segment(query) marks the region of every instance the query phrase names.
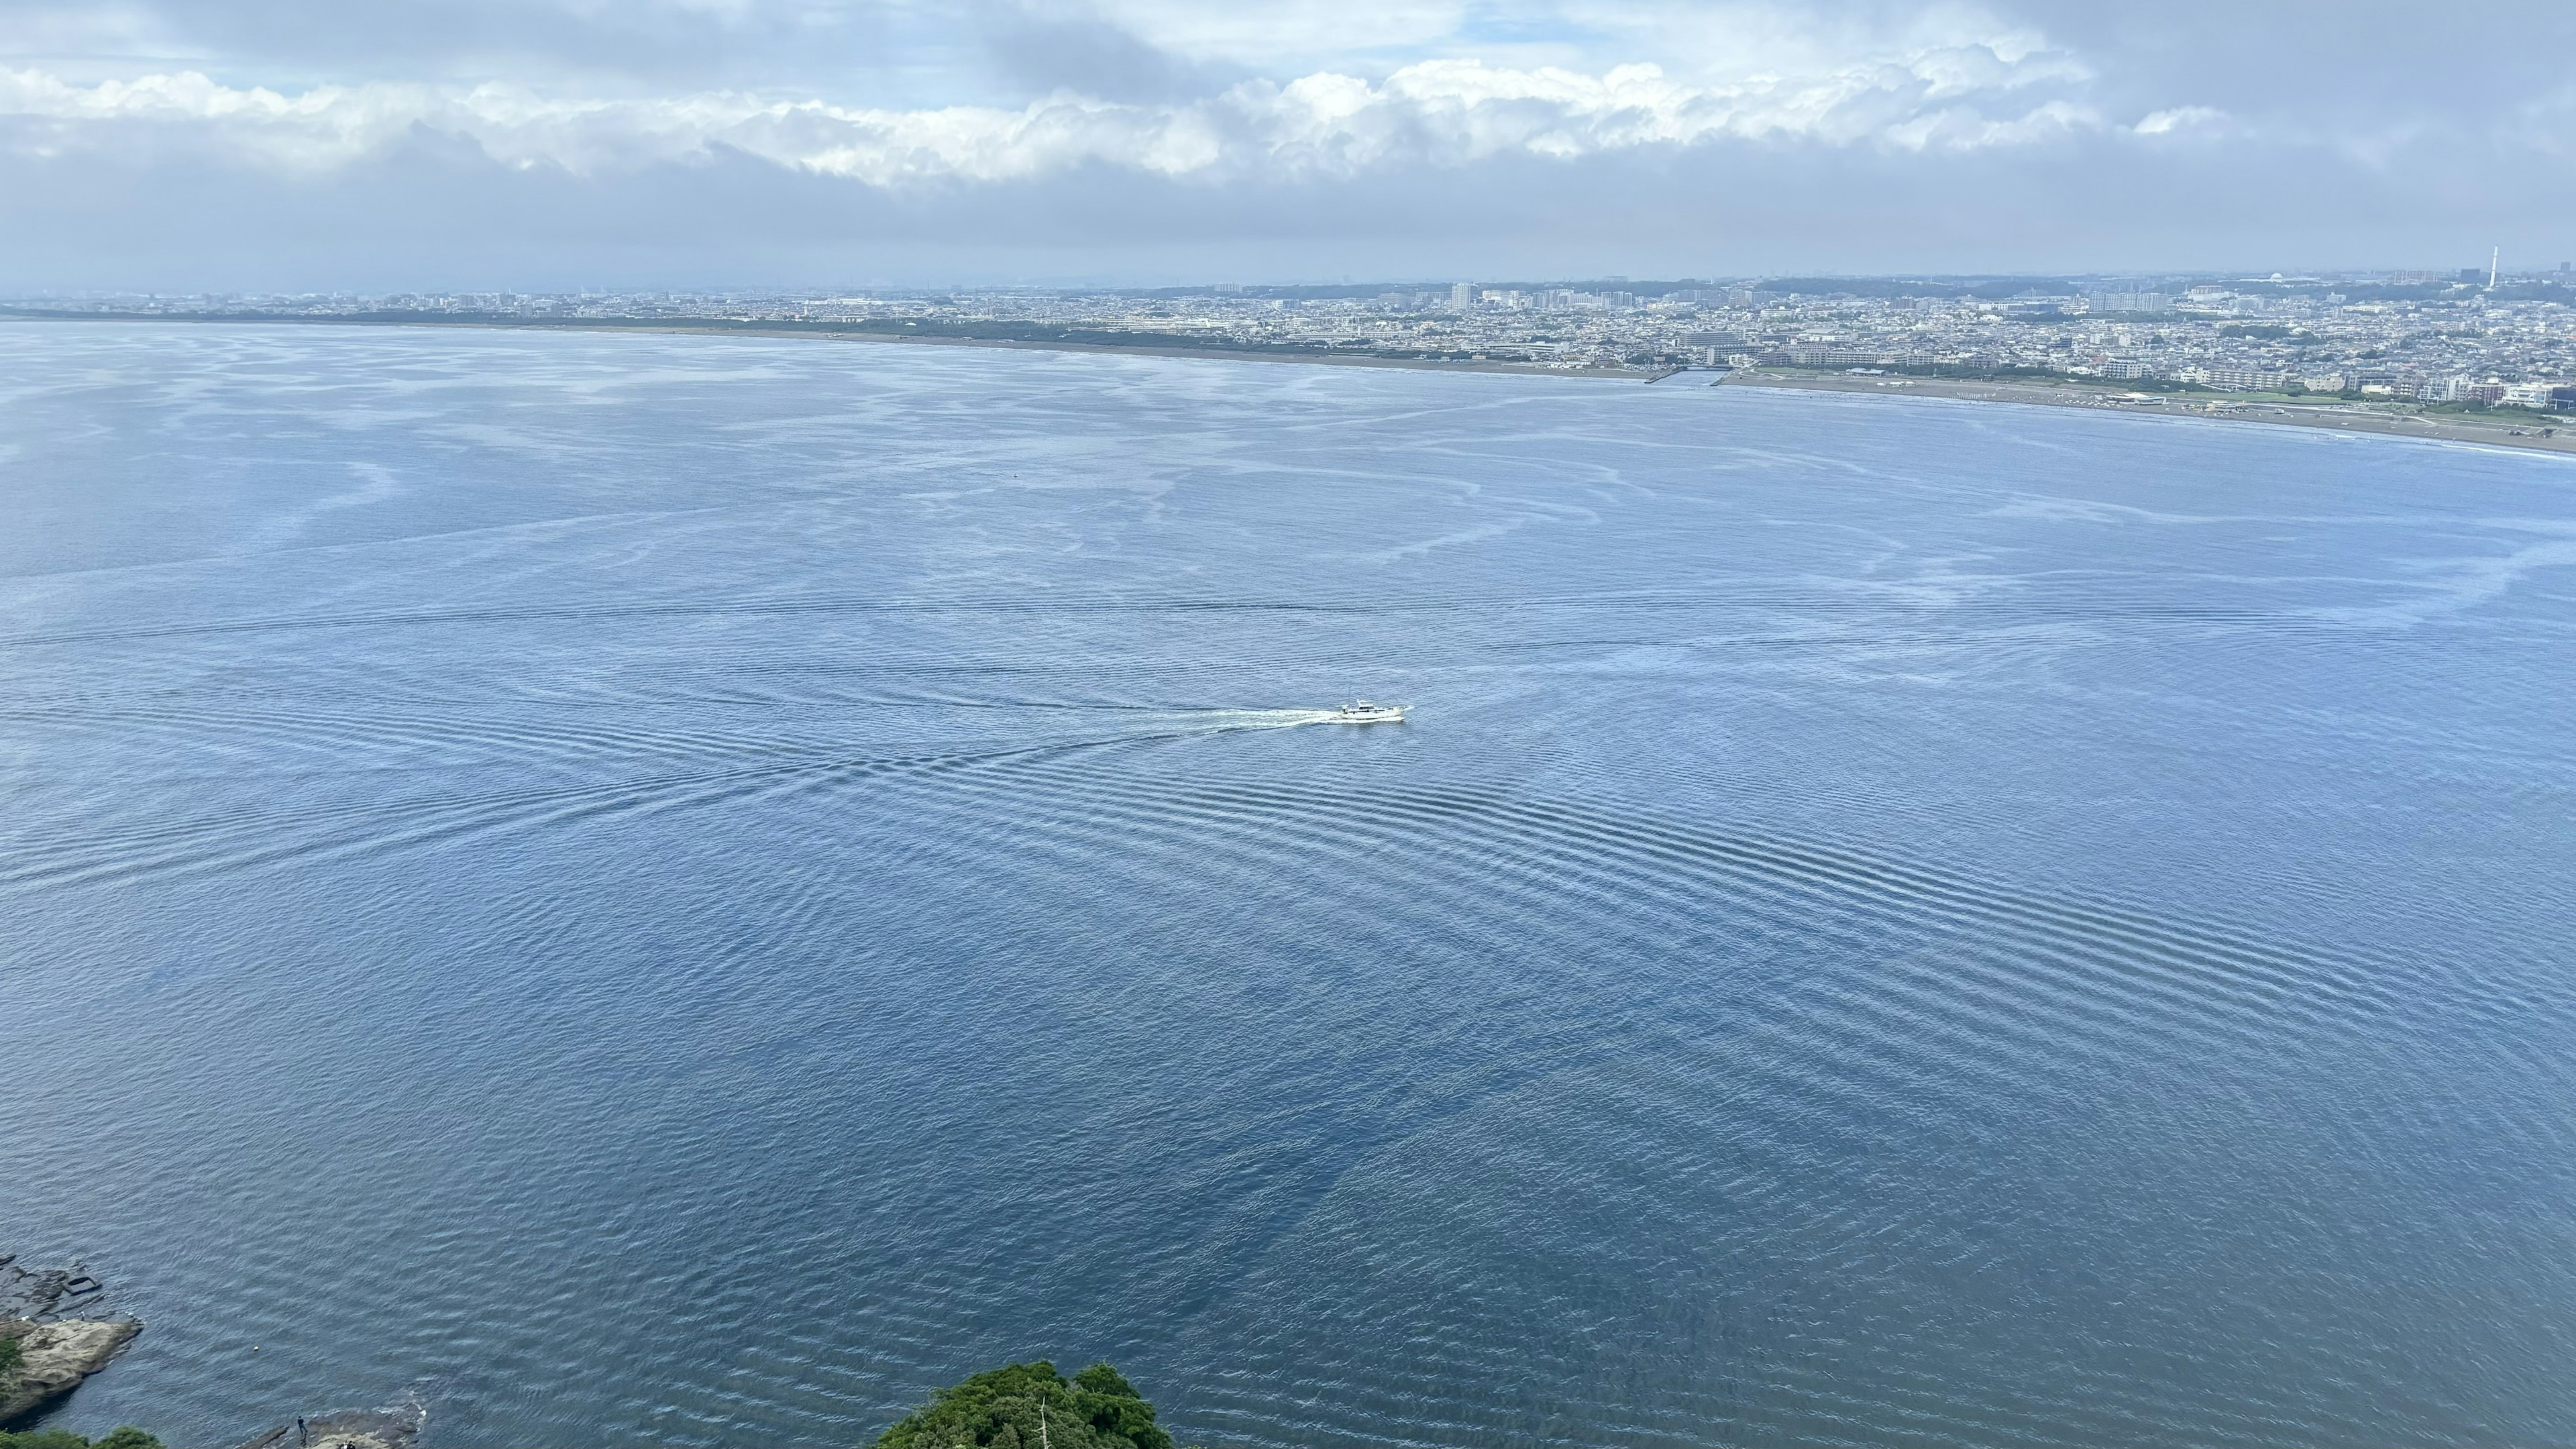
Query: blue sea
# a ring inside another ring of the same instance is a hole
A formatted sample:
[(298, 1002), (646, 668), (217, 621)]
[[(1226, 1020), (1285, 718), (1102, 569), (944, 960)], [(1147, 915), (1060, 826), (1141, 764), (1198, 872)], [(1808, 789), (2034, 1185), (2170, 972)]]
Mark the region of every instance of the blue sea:
[[(2536, 1445), (2576, 1438), (2576, 459), (2285, 428), (1881, 396), (798, 340), (308, 327), (10, 323), (0, 347), (0, 1252), (90, 1266), (147, 1325), (132, 1351), (43, 1422), (89, 1433), (132, 1420), (179, 1446), (236, 1442), (294, 1415), (421, 1396), (428, 1445), (856, 1445), (951, 1380), (1011, 1359), (1114, 1360), (1186, 1445)], [(1356, 697), (1412, 705), (1401, 726), (1316, 722)]]

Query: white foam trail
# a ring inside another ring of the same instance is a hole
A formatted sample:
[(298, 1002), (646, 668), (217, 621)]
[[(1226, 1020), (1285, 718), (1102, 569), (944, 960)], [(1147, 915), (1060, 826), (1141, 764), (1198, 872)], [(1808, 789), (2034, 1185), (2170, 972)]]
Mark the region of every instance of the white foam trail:
[(1239, 709), (1193, 712), (1191, 718), (1206, 721), (1210, 729), (1285, 728), (1327, 722), (1335, 718), (1338, 712), (1330, 709), (1280, 709), (1258, 710)]

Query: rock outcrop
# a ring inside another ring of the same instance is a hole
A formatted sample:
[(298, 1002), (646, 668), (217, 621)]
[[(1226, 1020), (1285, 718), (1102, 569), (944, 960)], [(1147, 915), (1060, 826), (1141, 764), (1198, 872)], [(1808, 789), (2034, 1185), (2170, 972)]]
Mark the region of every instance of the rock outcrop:
[(22, 1361), (6, 1383), (0, 1383), (0, 1425), (8, 1424), (66, 1393), (108, 1363), (135, 1335), (142, 1325), (132, 1320), (71, 1319), (39, 1323), (17, 1318), (0, 1318), (0, 1337), (16, 1340)]
[(426, 1408), (416, 1394), (406, 1394), (402, 1402), (379, 1409), (339, 1412), (297, 1420), (294, 1425), (276, 1427), (246, 1442), (239, 1449), (412, 1449), (426, 1418)]

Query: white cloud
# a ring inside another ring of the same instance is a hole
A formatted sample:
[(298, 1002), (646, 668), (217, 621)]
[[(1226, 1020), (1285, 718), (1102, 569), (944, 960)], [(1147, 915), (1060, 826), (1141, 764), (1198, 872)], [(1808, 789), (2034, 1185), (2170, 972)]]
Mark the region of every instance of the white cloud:
[(1916, 66), (1933, 79), (1949, 59), (1981, 71), (1999, 60), (2027, 77), (2037, 64), (2081, 71), (2031, 29), (1999, 20), (1982, 8), (1954, 3), (1834, 8), (1760, 0), (1414, 0), (1264, 0), (1257, 4), (1213, 4), (1203, 0), (1018, 0), (1031, 13), (1099, 18), (1159, 50), (1194, 60), (1229, 63), (1276, 76), (1282, 67), (1345, 70), (1441, 59), (1480, 59), (1497, 64), (1601, 69), (1625, 59), (1650, 56), (1670, 73), (1702, 84), (1817, 74), (1892, 61)]
[(2227, 113), (2211, 107), (2194, 105), (2155, 111), (2141, 118), (2132, 129), (2140, 136), (2155, 136), (2185, 134), (2212, 134), (2224, 128), (2228, 121)]
[(57, 156), (133, 145), (136, 128), (250, 163), (302, 173), (340, 169), (395, 146), (416, 127), (468, 138), (501, 163), (591, 173), (705, 159), (728, 148), (789, 168), (889, 187), (924, 181), (1004, 182), (1095, 164), (1181, 178), (1340, 176), (1411, 164), (1461, 164), (1509, 153), (1564, 159), (1647, 146), (1773, 140), (1953, 151), (2020, 145), (2099, 124), (2090, 109), (2059, 99), (2027, 99), (2015, 93), (2067, 76), (2064, 61), (2041, 52), (2009, 59), (1980, 45), (1813, 71), (1690, 85), (1651, 65), (1622, 65), (1597, 74), (1555, 67), (1514, 68), (1443, 58), (1407, 65), (1376, 81), (1324, 70), (1284, 82), (1252, 81), (1199, 100), (1147, 106), (1060, 93), (1020, 107), (868, 108), (723, 91), (644, 99), (565, 98), (502, 83), (465, 88), (398, 82), (321, 86), (295, 93), (223, 86), (194, 71), (80, 85), (39, 70), (0, 70), (0, 116), (17, 151)]
[(1031, 10), (1090, 15), (1109, 21), (1157, 49), (1194, 60), (1223, 61), (1267, 67), (1287, 58), (1326, 60), (1369, 53), (1434, 48), (1458, 33), (1467, 18), (1467, 6), (1459, 0), (1379, 0), (1355, 5), (1346, 0), (1265, 0), (1261, 3), (1207, 4), (1176, 0), (1095, 0), (1091, 3), (1030, 5)]

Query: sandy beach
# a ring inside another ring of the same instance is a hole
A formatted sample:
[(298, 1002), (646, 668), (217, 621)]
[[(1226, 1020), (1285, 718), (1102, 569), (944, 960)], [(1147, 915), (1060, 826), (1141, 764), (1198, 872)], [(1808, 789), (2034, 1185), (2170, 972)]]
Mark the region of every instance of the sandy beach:
[(2152, 415), (2186, 416), (2420, 438), (2561, 453), (2576, 453), (2576, 430), (2563, 429), (2542, 437), (2541, 425), (2484, 420), (2457, 415), (2418, 416), (2340, 400), (2310, 404), (2231, 400), (2203, 395), (2149, 394), (2123, 391), (2114, 384), (1980, 381), (1888, 376), (1821, 376), (1748, 371), (1729, 374), (1721, 385), (1880, 395), (1915, 395), (1971, 401), (2088, 408)]

